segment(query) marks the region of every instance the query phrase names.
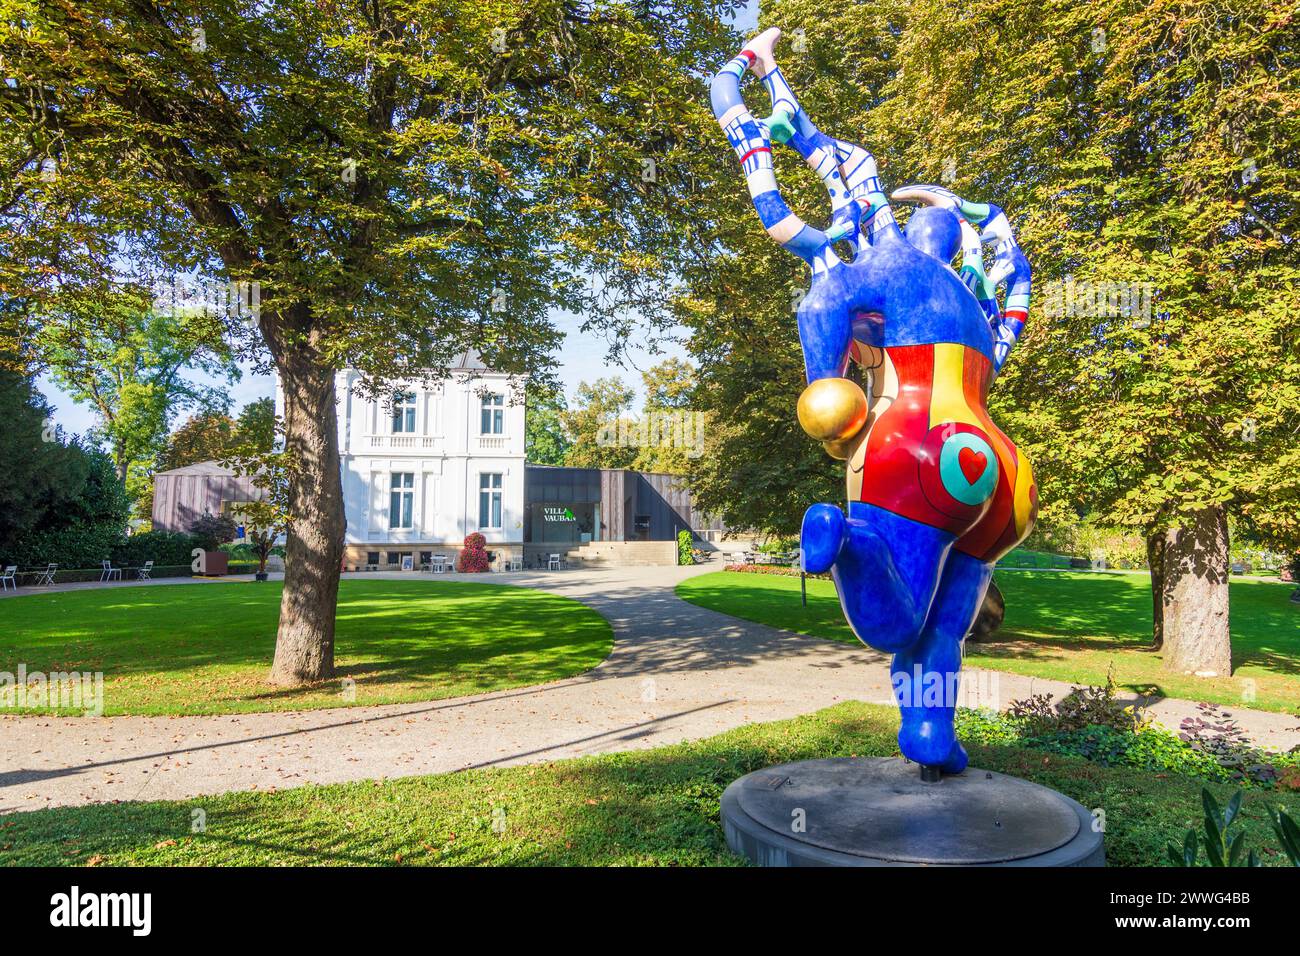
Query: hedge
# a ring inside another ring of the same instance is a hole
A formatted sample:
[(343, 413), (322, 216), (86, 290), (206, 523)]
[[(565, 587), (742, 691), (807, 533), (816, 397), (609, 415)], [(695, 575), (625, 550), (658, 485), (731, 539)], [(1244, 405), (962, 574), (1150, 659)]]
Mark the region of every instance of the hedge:
[[(96, 567), (79, 569), (61, 569), (56, 572), (55, 583), (62, 584), (100, 581), (103, 569)], [(189, 564), (181, 566), (155, 566), (151, 571), (151, 577), (155, 579), (164, 578), (190, 577), (193, 573)], [(35, 569), (16, 573), (16, 583), (21, 587), (33, 587), (40, 573)], [(134, 575), (123, 574), (124, 580), (135, 580)]]

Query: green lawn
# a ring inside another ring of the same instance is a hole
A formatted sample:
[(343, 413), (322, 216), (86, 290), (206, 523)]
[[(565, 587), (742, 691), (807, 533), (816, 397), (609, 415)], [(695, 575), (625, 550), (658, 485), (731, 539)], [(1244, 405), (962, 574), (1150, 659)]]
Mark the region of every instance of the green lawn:
[(278, 583), (238, 582), (71, 591), (0, 600), (0, 671), (15, 673), (22, 662), (28, 672), (103, 671), (105, 714), (209, 714), (300, 709), (438, 699), (551, 681), (581, 673), (602, 661), (613, 647), (612, 628), (599, 614), (574, 601), (528, 588), (426, 580), (345, 580), (340, 585), (336, 639), (337, 679), (302, 689), (280, 690), (265, 683), (273, 655), (282, 586)]
[[(1268, 582), (1232, 581), (1230, 594), (1235, 673), (1232, 678), (1202, 679), (1164, 672), (1160, 656), (1140, 649), (1150, 642), (1151, 613), (1149, 579), (1145, 574), (1002, 571), (995, 578), (1006, 600), (1006, 619), (994, 642), (966, 645), (969, 665), (1072, 682), (1104, 684), (1109, 666), (1119, 686), (1161, 695), (1293, 713), (1300, 707), (1300, 608), (1288, 601), (1293, 586)], [(808, 580), (808, 608), (801, 606), (798, 577), (720, 571), (689, 579), (677, 586), (678, 595), (688, 601), (741, 618), (838, 641), (857, 643), (844, 620), (831, 582)]]
[[(45, 810), (0, 817), (0, 865), (681, 865), (722, 865), (741, 862), (727, 852), (718, 819), (720, 794), (735, 777), (774, 763), (826, 756), (895, 755), (896, 710), (852, 702), (789, 721), (746, 726), (703, 741), (645, 751), (518, 767), (384, 781), (299, 788), (272, 793), (237, 793), (176, 802), (128, 803)], [(1092, 763), (1013, 747), (973, 747), (971, 765), (1012, 774), (1061, 790), (1091, 808), (1105, 809), (1107, 857), (1111, 865), (1165, 865), (1165, 843), (1201, 822), (1200, 783), (1184, 778)], [(1275, 804), (1300, 815), (1300, 795), (1250, 791), (1241, 814), (1246, 839), (1266, 863), (1283, 863), (1265, 815)], [(1224, 802), (1232, 788), (1215, 785), (1210, 788)], [(206, 829), (193, 833), (196, 818)]]

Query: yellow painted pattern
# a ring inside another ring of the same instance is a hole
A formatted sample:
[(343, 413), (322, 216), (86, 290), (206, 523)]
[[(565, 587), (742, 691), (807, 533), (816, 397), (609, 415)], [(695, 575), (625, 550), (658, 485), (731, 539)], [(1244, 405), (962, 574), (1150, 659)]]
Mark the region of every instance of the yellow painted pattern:
[(1027, 457), (1019, 455), (1013, 499), (1014, 517), (1016, 533), (1022, 541), (1030, 529), (1030, 517), (1032, 505), (1030, 497), (1030, 491), (1034, 483), (1031, 465)]
[(948, 422), (955, 422), (985, 429), (986, 425), (968, 405), (964, 392), (964, 364), (965, 346), (953, 343), (936, 343), (934, 347), (934, 370), (930, 408), (929, 428)]

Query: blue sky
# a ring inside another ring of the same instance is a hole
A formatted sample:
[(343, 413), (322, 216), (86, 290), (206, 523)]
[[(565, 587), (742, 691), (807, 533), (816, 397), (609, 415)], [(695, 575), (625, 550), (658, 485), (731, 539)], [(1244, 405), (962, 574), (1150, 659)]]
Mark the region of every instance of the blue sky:
[[(652, 355), (642, 346), (635, 345), (628, 348), (622, 365), (606, 365), (607, 343), (600, 334), (585, 334), (580, 331), (581, 318), (557, 311), (552, 318), (565, 337), (556, 350), (559, 375), (567, 394), (571, 397), (580, 382), (607, 376), (619, 377), (641, 394), (641, 371), (668, 357), (688, 357), (678, 341), (663, 340), (658, 343), (662, 354)], [(88, 407), (77, 405), (47, 377), (42, 377), (37, 385), (55, 410), (53, 418), (69, 434), (85, 434), (95, 423), (95, 417)], [(250, 401), (274, 395), (273, 378), (269, 375), (256, 375), (246, 370), (241, 380), (227, 389), (235, 412)], [(751, 0), (736, 22), (745, 32), (751, 32), (757, 21), (758, 0)]]

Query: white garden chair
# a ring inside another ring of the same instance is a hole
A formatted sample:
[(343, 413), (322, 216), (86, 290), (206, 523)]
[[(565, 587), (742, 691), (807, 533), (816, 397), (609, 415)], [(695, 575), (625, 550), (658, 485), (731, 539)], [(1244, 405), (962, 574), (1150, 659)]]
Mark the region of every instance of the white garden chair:
[(563, 561), (559, 553), (553, 553), (548, 555), (547, 566), (548, 571), (553, 570), (560, 570), (563, 565)]
[(145, 562), (138, 570), (138, 580), (145, 581), (151, 581), (151, 574), (154, 564), (154, 560), (151, 559)]
[(110, 560), (104, 559), (101, 563), (102, 572), (100, 582), (110, 581), (115, 578), (121, 581), (122, 571), (120, 568), (114, 568), (111, 564)]
[(447, 558), (446, 554), (436, 554), (432, 556), (431, 572), (436, 574), (448, 571)]
[(17, 591), (16, 573), (17, 571), (17, 565), (7, 566), (3, 569), (3, 574), (0, 574), (0, 590), (6, 590), (11, 586)]
[(36, 586), (53, 586), (58, 566), (56, 563), (49, 563), (46, 568), (37, 572)]

